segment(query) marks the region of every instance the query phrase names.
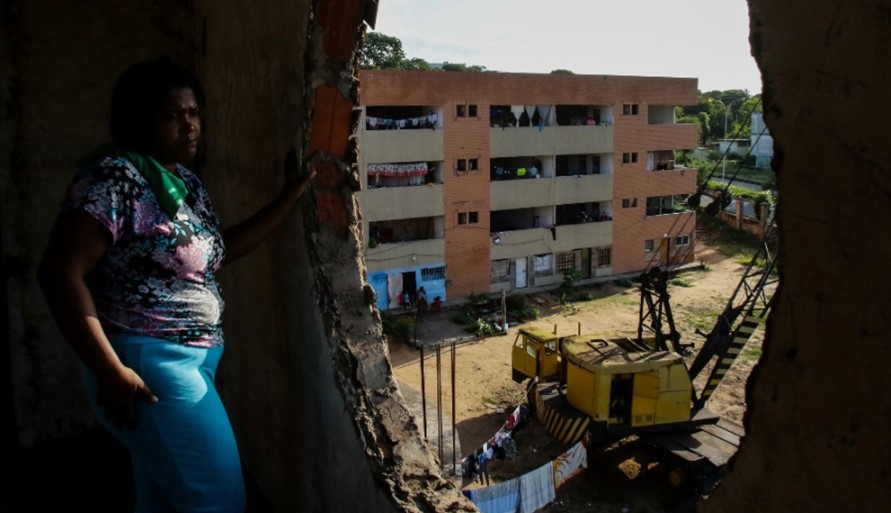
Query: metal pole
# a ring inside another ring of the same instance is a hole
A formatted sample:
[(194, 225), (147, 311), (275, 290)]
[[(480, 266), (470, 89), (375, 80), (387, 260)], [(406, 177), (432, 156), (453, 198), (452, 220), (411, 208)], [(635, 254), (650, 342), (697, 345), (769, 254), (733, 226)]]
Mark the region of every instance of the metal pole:
[(442, 430), (443, 424), (442, 413), (442, 399), (441, 352), (441, 346), (436, 346), (436, 367), (437, 389), (437, 414), (439, 457), (440, 462), (443, 462), (443, 435)]
[(419, 349), (420, 353), (420, 362), (421, 384), (421, 398), (422, 406), (423, 426), (424, 440), (428, 441), (427, 423), (426, 402), (425, 372), (424, 365), (424, 350), (422, 345)]
[(452, 458), (452, 467), (456, 474), (457, 472), (456, 468), (457, 466), (456, 428), (456, 358), (456, 346), (455, 342), (452, 342), (451, 347), (451, 384), (452, 406)]
[(730, 143), (727, 140), (728, 120), (729, 106), (725, 105), (725, 112), (724, 135), (724, 141), (728, 144), (728, 148), (725, 148), (725, 151), (722, 157), (722, 180), (725, 180), (726, 162), (726, 157), (729, 146)]

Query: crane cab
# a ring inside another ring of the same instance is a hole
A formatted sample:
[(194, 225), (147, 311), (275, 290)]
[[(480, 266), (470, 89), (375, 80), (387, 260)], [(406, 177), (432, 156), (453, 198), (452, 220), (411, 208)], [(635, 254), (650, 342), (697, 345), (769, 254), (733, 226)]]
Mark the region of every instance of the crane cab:
[(605, 423), (608, 428), (638, 428), (648, 426), (656, 426), (689, 421), (691, 417), (691, 400), (692, 384), (681, 356), (673, 351), (654, 351), (646, 344), (627, 337), (605, 337), (582, 335), (565, 338), (562, 342), (563, 355), (565, 359), (567, 400), (572, 406), (588, 415), (596, 423)]
[(538, 377), (542, 380), (556, 379), (559, 375), (562, 358), (560, 353), (561, 349), (560, 337), (550, 332), (536, 328), (523, 328), (519, 331), (512, 348), (512, 376), (514, 381), (519, 383), (528, 378)]

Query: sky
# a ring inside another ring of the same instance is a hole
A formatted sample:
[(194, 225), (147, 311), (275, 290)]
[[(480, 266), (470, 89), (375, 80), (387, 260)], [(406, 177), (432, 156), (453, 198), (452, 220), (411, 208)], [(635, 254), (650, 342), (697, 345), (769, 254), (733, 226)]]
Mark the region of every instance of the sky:
[(512, 0), (380, 0), (375, 31), (400, 39), (407, 58), (422, 58), (431, 63), (449, 62), (483, 66), (492, 71), (544, 73), (565, 68), (577, 74), (598, 74), (698, 78), (700, 91), (740, 89), (756, 94), (761, 92), (761, 78), (748, 44), (748, 6), (745, 0)]

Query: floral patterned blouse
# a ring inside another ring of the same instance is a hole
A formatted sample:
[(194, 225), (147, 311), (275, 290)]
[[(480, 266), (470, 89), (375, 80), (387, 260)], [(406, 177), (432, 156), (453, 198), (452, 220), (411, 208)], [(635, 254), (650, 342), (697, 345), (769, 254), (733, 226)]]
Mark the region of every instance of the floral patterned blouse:
[(178, 172), (190, 192), (173, 220), (162, 210), (148, 183), (133, 165), (123, 157), (109, 155), (100, 157), (81, 169), (68, 189), (62, 208), (63, 212), (83, 210), (100, 222), (108, 231), (112, 242), (110, 248), (87, 277), (87, 283), (93, 295), (101, 322), (108, 335), (121, 334), (149, 336), (198, 347), (214, 347), (223, 345), (222, 316), (224, 305), (215, 274), (224, 262), (225, 253), (220, 226), (206, 191), (197, 176), (183, 166), (178, 166)]

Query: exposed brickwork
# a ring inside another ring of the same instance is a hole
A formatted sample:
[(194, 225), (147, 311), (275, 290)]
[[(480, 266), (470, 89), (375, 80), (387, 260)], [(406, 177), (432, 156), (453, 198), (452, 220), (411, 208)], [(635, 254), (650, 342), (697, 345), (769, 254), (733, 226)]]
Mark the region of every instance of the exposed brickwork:
[[(460, 117), (456, 116), (457, 106), (463, 102), (449, 102), (443, 107), (445, 173), (444, 178), (445, 227), (447, 275), (450, 285), (448, 293), (454, 296), (465, 296), (472, 293), (488, 292), (489, 274), (489, 230), (490, 220), (489, 197), (489, 132), (488, 117)], [(466, 171), (457, 171), (458, 159), (465, 161)], [(476, 159), (478, 170), (470, 170), (470, 159)], [(488, 106), (480, 106), (478, 112), (488, 112)], [(463, 214), (465, 224), (459, 225), (459, 214)], [(475, 211), (477, 222), (473, 224), (471, 217)]]

